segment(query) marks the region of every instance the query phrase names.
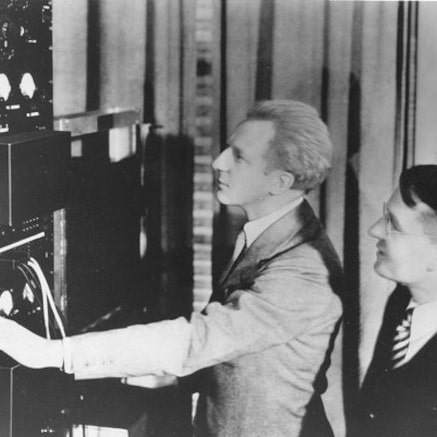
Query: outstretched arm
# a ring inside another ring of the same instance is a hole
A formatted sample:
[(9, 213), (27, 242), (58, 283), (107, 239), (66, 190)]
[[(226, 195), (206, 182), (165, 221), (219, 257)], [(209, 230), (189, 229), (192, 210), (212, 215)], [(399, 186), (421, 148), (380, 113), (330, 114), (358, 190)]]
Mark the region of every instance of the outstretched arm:
[[(34, 334), (13, 321), (0, 317), (0, 349), (2, 350), (19, 362), (28, 367), (35, 368), (56, 367), (61, 368), (63, 365), (63, 346), (60, 340), (48, 340)], [(146, 375), (146, 376), (123, 378), (123, 383), (150, 388), (156, 388), (164, 386), (172, 385), (176, 383), (176, 377), (169, 375), (158, 376), (152, 375)]]
[(289, 342), (300, 336), (306, 339), (314, 350), (315, 362), (325, 355), (331, 334), (341, 314), (341, 306), (339, 300), (331, 291), (328, 280), (328, 271), (315, 255), (311, 265), (309, 255), (304, 253), (293, 257), (292, 262), (287, 258), (278, 260), (258, 275), (248, 289), (235, 290), (229, 297), (225, 305), (214, 303), (208, 305), (204, 314), (193, 313), (190, 321), (182, 318), (100, 332), (91, 332), (70, 337), (65, 340), (49, 341), (35, 335), (10, 320), (0, 319), (0, 348), (16, 360), (29, 367), (63, 367), (66, 372), (75, 374), (76, 378), (132, 377), (150, 375), (163, 376), (167, 375), (184, 376), (203, 368)]
[[(183, 371), (183, 365), (189, 344), (191, 325), (183, 318), (144, 325), (134, 325), (127, 328), (98, 332), (93, 332), (69, 337), (63, 340), (48, 340), (35, 334), (13, 321), (0, 316), (0, 349), (20, 363), (28, 367), (35, 368), (55, 367), (62, 368), (68, 373), (74, 373), (76, 378), (93, 378), (116, 377), (128, 378), (133, 376), (156, 375), (160, 376), (173, 375), (181, 375)], [(131, 383), (135, 383), (134, 379), (129, 381)]]

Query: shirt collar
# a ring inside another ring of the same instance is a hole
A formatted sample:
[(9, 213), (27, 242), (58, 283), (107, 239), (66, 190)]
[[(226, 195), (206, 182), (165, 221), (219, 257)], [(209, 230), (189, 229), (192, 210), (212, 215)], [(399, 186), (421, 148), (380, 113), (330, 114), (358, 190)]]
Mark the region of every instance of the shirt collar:
[(416, 338), (419, 338), (425, 335), (437, 332), (437, 301), (434, 301), (419, 305), (415, 303), (412, 299), (407, 308), (414, 307), (414, 311), (412, 317), (412, 321), (410, 338), (412, 341)]
[(249, 247), (261, 233), (265, 230), (271, 225), (303, 202), (304, 198), (302, 196), (289, 203), (277, 210), (270, 214), (255, 220), (250, 221), (245, 224), (243, 228), (245, 233), (246, 239), (246, 247)]

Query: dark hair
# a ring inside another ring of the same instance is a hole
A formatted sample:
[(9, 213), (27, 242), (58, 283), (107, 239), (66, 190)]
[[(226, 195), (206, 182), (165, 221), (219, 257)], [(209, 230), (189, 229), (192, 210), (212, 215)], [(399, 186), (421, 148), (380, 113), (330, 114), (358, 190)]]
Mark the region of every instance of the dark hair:
[(332, 146), (327, 127), (314, 108), (302, 102), (291, 100), (269, 100), (258, 102), (248, 113), (247, 120), (257, 120), (272, 121), (275, 129), (275, 134), (271, 142), (271, 163), (274, 168), (281, 168), (292, 173), (295, 178), (293, 188), (308, 191), (320, 184), (327, 176), (331, 168)]
[(400, 177), (400, 193), (405, 204), (410, 207), (414, 207), (419, 201), (427, 205), (437, 213), (437, 165), (417, 165), (403, 171)]
[(437, 217), (437, 165), (417, 165), (403, 171), (400, 177), (399, 186), (401, 196), (404, 203), (411, 208), (413, 208), (420, 202), (425, 204), (430, 208), (429, 213), (425, 213), (424, 216), (426, 224), (432, 224), (434, 234)]

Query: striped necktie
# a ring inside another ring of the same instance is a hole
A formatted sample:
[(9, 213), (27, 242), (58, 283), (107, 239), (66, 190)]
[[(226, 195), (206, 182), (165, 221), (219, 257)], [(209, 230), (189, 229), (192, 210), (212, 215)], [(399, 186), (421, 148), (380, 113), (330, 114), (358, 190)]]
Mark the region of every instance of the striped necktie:
[(391, 361), (392, 369), (395, 369), (403, 365), (407, 352), (409, 344), (411, 325), (412, 316), (414, 308), (410, 308), (405, 311), (404, 317), (397, 327), (395, 335), (393, 340), (393, 344), (391, 357)]

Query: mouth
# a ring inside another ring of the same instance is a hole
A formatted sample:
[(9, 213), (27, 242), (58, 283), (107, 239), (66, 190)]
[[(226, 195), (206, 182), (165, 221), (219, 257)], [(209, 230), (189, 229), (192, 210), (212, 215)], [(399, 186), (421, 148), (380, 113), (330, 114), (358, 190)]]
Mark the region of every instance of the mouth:
[(384, 256), (385, 254), (384, 250), (382, 248), (378, 243), (376, 246), (377, 252), (377, 256)]
[(217, 182), (217, 188), (221, 190), (224, 189), (228, 188), (229, 186), (230, 185), (226, 183), (222, 180), (218, 179)]

